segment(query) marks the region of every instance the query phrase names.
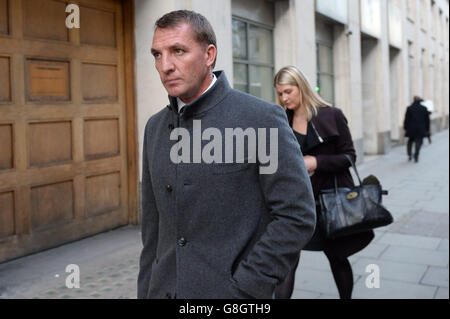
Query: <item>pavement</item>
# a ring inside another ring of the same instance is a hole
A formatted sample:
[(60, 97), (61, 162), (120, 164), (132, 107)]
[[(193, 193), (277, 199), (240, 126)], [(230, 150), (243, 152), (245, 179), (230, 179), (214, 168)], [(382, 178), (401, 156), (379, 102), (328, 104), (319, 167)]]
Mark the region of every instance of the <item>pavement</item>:
[[(386, 155), (366, 157), (365, 163), (357, 165), (361, 178), (373, 173), (381, 181), (383, 188), (389, 190), (389, 195), (383, 197), (383, 202), (394, 218), (394, 224), (376, 229), (374, 239), (370, 245), (350, 258), (354, 275), (354, 288), (352, 298), (357, 299), (449, 299), (449, 130), (432, 135), (432, 145), (425, 139), (419, 163), (407, 162), (406, 146), (395, 147)], [(126, 226), (52, 249), (0, 264), (0, 298), (79, 299), (136, 299), (136, 284), (139, 254), (142, 247), (139, 226)], [(296, 277), (293, 299), (338, 299), (338, 294), (327, 259), (322, 252), (303, 251)], [(77, 265), (79, 272), (79, 288), (67, 288), (76, 283), (73, 279), (76, 274), (68, 265)]]

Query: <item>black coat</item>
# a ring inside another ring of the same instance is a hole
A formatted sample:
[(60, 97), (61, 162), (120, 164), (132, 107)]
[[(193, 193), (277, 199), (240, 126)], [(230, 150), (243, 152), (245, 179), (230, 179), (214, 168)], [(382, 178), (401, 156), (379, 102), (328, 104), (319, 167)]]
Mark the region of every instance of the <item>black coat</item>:
[[(356, 154), (350, 131), (348, 126), (346, 117), (341, 110), (335, 107), (318, 107), (318, 113), (309, 121), (306, 139), (306, 147), (301, 149), (303, 155), (308, 155), (315, 156), (317, 161), (317, 167), (311, 179), (315, 199), (317, 200), (321, 190), (334, 188), (334, 176), (336, 175), (339, 187), (346, 187), (350, 188), (354, 186), (354, 182), (349, 169), (351, 165), (345, 155), (349, 155), (355, 163), (356, 159)], [(342, 257), (347, 257), (365, 248), (371, 241), (374, 237), (374, 231), (369, 231), (347, 236), (332, 240), (326, 240), (320, 230), (320, 227), (316, 227), (316, 231), (311, 241), (305, 248), (305, 250), (328, 250), (328, 254), (333, 254)], [(288, 117), (292, 127), (292, 114), (288, 113)]]
[(407, 109), (405, 116), (404, 122), (405, 136), (413, 139), (418, 138), (422, 138), (428, 136), (430, 128), (430, 122), (429, 113), (426, 107), (417, 102), (412, 103)]
[(352, 177), (349, 170), (351, 164), (344, 155), (349, 155), (356, 162), (356, 154), (346, 118), (340, 109), (333, 107), (319, 107), (317, 113), (308, 124), (308, 130), (306, 140), (307, 147), (301, 150), (303, 155), (308, 155), (315, 156), (317, 160), (317, 168), (311, 179), (315, 199), (317, 200), (320, 190), (334, 188), (334, 175), (336, 175), (339, 187), (353, 187), (354, 185)]

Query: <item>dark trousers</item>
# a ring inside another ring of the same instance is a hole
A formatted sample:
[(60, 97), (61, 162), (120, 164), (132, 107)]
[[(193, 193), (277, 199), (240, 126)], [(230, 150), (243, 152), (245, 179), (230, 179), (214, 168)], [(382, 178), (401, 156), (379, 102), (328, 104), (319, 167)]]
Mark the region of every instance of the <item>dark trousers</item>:
[[(325, 249), (324, 252), (327, 257), (330, 264), (333, 276), (341, 299), (351, 299), (351, 296), (353, 288), (353, 274), (350, 262), (348, 261), (347, 257), (343, 256), (338, 253)], [(274, 299), (290, 299), (292, 296), (295, 280), (295, 275), (296, 269), (299, 263), (299, 258), (294, 268), (290, 272), (282, 283), (275, 288), (274, 295)]]
[[(353, 288), (353, 272), (348, 257), (367, 247), (374, 237), (374, 233), (373, 230), (355, 234), (332, 240), (327, 240), (323, 247), (323, 251), (328, 259), (333, 276), (341, 299), (350, 299)], [(280, 285), (275, 288), (275, 299), (290, 299), (292, 295), (295, 281), (295, 273), (299, 264), (300, 254), (295, 266)]]
[(423, 142), (423, 138), (409, 138), (407, 144), (407, 153), (409, 158), (411, 159), (412, 157), (412, 148), (413, 144), (415, 145), (415, 149), (414, 156), (415, 161), (418, 161), (420, 149), (422, 145)]

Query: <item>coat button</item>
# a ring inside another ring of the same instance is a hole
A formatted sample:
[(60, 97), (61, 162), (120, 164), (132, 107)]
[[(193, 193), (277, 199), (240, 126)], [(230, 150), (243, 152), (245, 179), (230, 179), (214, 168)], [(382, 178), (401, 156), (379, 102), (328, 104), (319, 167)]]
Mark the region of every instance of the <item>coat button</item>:
[(186, 245), (187, 241), (184, 237), (180, 237), (182, 238), (179, 238), (177, 243), (178, 245), (178, 246), (182, 247)]
[(166, 188), (169, 193), (172, 192), (172, 186), (171, 185), (167, 185)]

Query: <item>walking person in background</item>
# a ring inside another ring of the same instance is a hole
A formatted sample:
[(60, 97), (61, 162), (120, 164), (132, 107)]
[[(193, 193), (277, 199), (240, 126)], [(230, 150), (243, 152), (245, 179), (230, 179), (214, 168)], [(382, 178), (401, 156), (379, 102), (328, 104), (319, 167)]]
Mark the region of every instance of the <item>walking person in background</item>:
[[(346, 118), (340, 109), (331, 106), (320, 97), (311, 87), (306, 78), (300, 70), (292, 65), (281, 69), (275, 76), (274, 83), (277, 93), (278, 102), (285, 110), (291, 127), (301, 147), (306, 167), (310, 176), (315, 199), (317, 204), (320, 190), (334, 188), (334, 176), (337, 176), (338, 187), (354, 187), (353, 180), (349, 171), (351, 163), (345, 158), (347, 154), (355, 161), (356, 155)], [(317, 224), (313, 237), (303, 250), (323, 251), (328, 258), (339, 293), (341, 299), (351, 299), (353, 287), (353, 275), (351, 266), (347, 258), (366, 247), (374, 237), (373, 231), (364, 232), (332, 240), (326, 239)], [(292, 270), (283, 283), (276, 288), (274, 296), (278, 299), (287, 299), (291, 297), (294, 285), (296, 266)], [(317, 217), (319, 215), (320, 205), (316, 204)]]
[(427, 108), (420, 103), (424, 100), (420, 96), (415, 96), (412, 104), (407, 108), (404, 120), (404, 124), (405, 136), (408, 137), (407, 148), (408, 160), (411, 161), (412, 159), (412, 149), (413, 143), (415, 147), (414, 152), (414, 160), (416, 163), (418, 162), (420, 150), (423, 142), (423, 138), (430, 135), (430, 114)]

